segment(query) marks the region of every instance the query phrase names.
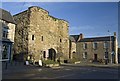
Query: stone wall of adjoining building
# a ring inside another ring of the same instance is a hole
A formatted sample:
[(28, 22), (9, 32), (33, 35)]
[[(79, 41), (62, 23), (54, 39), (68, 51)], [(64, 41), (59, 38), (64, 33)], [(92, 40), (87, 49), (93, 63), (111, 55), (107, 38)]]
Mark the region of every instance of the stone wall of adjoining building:
[[(76, 46), (77, 48), (76, 49), (77, 53), (78, 57), (77, 55), (78, 59), (80, 59), (81, 62), (90, 62), (94, 61), (95, 57), (94, 53), (95, 54), (97, 54), (97, 60), (100, 62), (104, 62), (105, 56), (105, 52), (108, 52), (108, 58), (110, 63), (111, 61), (111, 53), (109, 52), (112, 52), (112, 49), (109, 48), (107, 49), (104, 48), (104, 41), (101, 41), (97, 42), (97, 47), (95, 50), (93, 47), (93, 42), (79, 42), (75, 45), (78, 45)], [(87, 48), (85, 49), (83, 48), (83, 44), (86, 43), (87, 44)], [(84, 53), (87, 52), (87, 54), (86, 58), (84, 58), (83, 53)], [(109, 43), (109, 42), (108, 41), (108, 43)]]
[(70, 51), (69, 58), (72, 59), (76, 58), (76, 42), (74, 42), (70, 41), (70, 46), (69, 47)]
[(24, 58), (24, 55), (26, 55), (28, 51), (28, 30), (30, 21), (29, 20), (29, 12), (27, 11), (25, 11), (20, 14), (18, 14), (14, 15), (14, 19), (17, 25), (16, 24), (15, 31), (15, 36), (14, 40), (15, 38), (14, 49), (14, 58), (13, 59), (21, 60), (25, 60), (27, 58)]
[[(15, 18), (18, 23), (18, 27), (16, 27), (21, 29), (19, 29), (15, 32), (18, 33), (19, 33), (19, 30), (26, 30), (25, 31), (26, 33), (23, 38), (27, 38), (29, 40), (24, 40), (25, 47), (28, 48), (28, 55), (32, 55), (34, 60), (38, 61), (39, 59), (47, 59), (47, 57), (49, 53), (48, 53), (51, 48), (55, 50), (56, 54), (56, 59), (58, 59), (59, 54), (63, 54), (61, 55), (63, 59), (68, 59), (69, 55), (69, 44), (68, 35), (69, 37), (68, 32), (68, 22), (67, 22), (64, 20), (58, 19), (53, 17), (49, 15), (48, 11), (41, 9), (43, 8), (35, 7), (30, 7), (28, 10), (22, 13), (18, 13), (20, 14), (16, 15), (16, 18)], [(16, 34), (16, 39), (21, 38), (22, 34), (21, 35), (22, 31), (20, 34)], [(17, 40), (16, 43), (17, 44), (19, 45), (23, 40)], [(44, 58), (44, 52), (47, 56)], [(21, 52), (23, 50), (19, 49), (17, 49)], [(21, 20), (19, 20), (21, 19), (24, 18), (24, 20), (25, 21)], [(19, 27), (23, 27), (23, 29), (22, 28)], [(18, 18), (20, 17), (20, 19)]]

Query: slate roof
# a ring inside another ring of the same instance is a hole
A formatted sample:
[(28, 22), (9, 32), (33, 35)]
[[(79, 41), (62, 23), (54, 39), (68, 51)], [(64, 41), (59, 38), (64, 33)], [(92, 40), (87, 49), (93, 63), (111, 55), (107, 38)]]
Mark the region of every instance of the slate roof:
[[(77, 42), (88, 42), (101, 41), (110, 41), (110, 36), (107, 36), (103, 37), (98, 37), (88, 38), (84, 38)], [(114, 40), (114, 36), (111, 36), (111, 40)]]
[(3, 14), (0, 16), (0, 20), (1, 19), (8, 22), (15, 24), (15, 22), (10, 12), (9, 12), (5, 10), (0, 8), (0, 14)]
[(72, 42), (77, 42), (77, 41), (79, 37), (79, 35), (70, 35), (69, 38)]
[[(70, 35), (69, 38), (72, 42), (87, 42), (100, 41), (110, 41), (110, 36), (98, 37), (85, 38), (81, 39), (82, 40), (77, 41), (79, 37), (79, 35)], [(114, 36), (111, 36), (111, 40), (114, 40)]]

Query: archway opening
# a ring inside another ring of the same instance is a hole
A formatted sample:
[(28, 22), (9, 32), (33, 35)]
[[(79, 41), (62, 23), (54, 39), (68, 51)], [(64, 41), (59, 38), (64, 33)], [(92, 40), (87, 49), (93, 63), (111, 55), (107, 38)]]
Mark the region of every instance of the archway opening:
[(56, 53), (55, 49), (51, 48), (50, 50), (49, 48), (49, 55), (48, 59), (53, 60), (55, 61), (56, 57)]

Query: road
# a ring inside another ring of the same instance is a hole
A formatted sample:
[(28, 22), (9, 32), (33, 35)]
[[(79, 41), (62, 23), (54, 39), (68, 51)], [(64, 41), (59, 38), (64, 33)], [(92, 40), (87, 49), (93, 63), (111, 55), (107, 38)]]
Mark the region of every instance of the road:
[(113, 68), (101, 68), (97, 67), (83, 66), (76, 67), (70, 66), (62, 66), (59, 68), (40, 68), (42, 67), (38, 68), (39, 67), (32, 69), (34, 68), (30, 69), (27, 69), (23, 71), (14, 72), (14, 71), (11, 73), (4, 73), (3, 71), (3, 79), (118, 79), (118, 69), (116, 68), (117, 69)]

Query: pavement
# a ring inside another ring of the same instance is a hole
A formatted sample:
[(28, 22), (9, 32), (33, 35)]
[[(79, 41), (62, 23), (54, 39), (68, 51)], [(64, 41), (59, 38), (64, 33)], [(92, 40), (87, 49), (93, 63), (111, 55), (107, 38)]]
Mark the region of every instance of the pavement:
[[(43, 67), (31, 65), (24, 65), (24, 63), (19, 62), (12, 64), (8, 63), (7, 66), (7, 69), (6, 67), (5, 63), (4, 65), (3, 63), (2, 70), (3, 75), (9, 73), (21, 72), (30, 71), (38, 71), (38, 69), (44, 69), (47, 67)], [(120, 64), (106, 64), (108, 65), (102, 64), (96, 64), (90, 63), (92, 64), (88, 63), (90, 64), (84, 64), (86, 63), (82, 64), (82, 63), (77, 64), (63, 63), (64, 64), (60, 64), (62, 65), (58, 67), (52, 67), (52, 69), (59, 69), (65, 67), (63, 66), (77, 67), (83, 67), (81, 66), (89, 67), (93, 67), (106, 68), (113, 68), (118, 69), (118, 68), (120, 65)]]
[(60, 65), (62, 66), (49, 68), (45, 67), (42, 67), (30, 65), (24, 65), (24, 63), (16, 62), (18, 63), (8, 64), (6, 69), (5, 67), (5, 64), (3, 64), (2, 73), (2, 78), (5, 79), (100, 79), (98, 78), (107, 79), (117, 79), (118, 77), (118, 69), (115, 68), (118, 68), (119, 64), (118, 65), (114, 64), (102, 65), (104, 64), (83, 64), (81, 63), (77, 64), (73, 64), (65, 63)]
[(79, 67), (95, 67), (102, 68), (106, 68), (119, 69), (120, 65), (120, 64), (110, 64), (104, 65), (106, 64), (93, 63), (84, 63), (72, 64), (67, 63), (65, 64), (66, 63), (62, 64), (62, 66), (66, 66)]
[(30, 71), (28, 70), (33, 71), (34, 71), (42, 67), (39, 67), (31, 65), (24, 65), (24, 63), (22, 62), (18, 62), (11, 64), (12, 63), (7, 63), (7, 67), (5, 63), (2, 64), (2, 72), (3, 76), (5, 74), (13, 73), (20, 72)]
[(106, 68), (101, 68), (88, 66), (84, 66), (79, 64), (68, 64), (70, 65), (66, 64), (66, 65), (64, 64), (63, 66), (63, 63), (60, 67), (56, 67), (48, 68), (42, 67), (30, 66), (32, 65), (28, 66), (24, 65), (19, 66), (21, 65), (12, 66), (6, 69), (4, 69), (3, 76), (2, 78), (5, 79), (117, 79), (118, 77), (118, 69)]

